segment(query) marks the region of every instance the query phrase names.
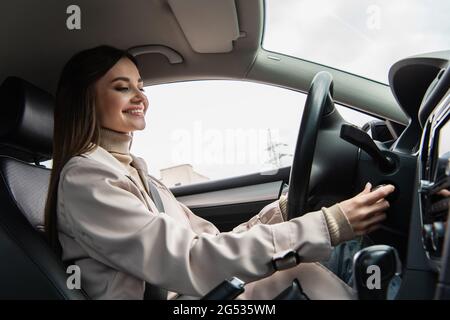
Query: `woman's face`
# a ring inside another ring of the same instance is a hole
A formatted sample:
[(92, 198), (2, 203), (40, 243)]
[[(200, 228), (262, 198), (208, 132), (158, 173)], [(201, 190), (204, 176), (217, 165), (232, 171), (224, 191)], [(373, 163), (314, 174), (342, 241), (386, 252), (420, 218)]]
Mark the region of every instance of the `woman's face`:
[(101, 78), (95, 84), (95, 102), (101, 126), (116, 131), (126, 133), (138, 130), (143, 130), (145, 127), (145, 116), (148, 106), (148, 101), (143, 91), (143, 82), (135, 65), (129, 58), (122, 58)]

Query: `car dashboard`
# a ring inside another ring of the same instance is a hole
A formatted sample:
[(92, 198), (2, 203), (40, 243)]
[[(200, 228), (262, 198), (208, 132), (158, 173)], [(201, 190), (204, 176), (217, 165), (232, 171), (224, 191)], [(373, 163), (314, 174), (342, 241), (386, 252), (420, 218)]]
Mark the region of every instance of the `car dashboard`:
[[(450, 299), (450, 228), (448, 223), (450, 194), (450, 72), (449, 52), (440, 56), (426, 56), (411, 58), (401, 62), (393, 68), (405, 78), (409, 77), (416, 86), (416, 91), (409, 91), (411, 97), (407, 98), (406, 93), (396, 92), (395, 88), (411, 89), (411, 85), (401, 85), (393, 86), (398, 101), (405, 104), (404, 109), (410, 116), (414, 123), (409, 125), (419, 132), (419, 143), (398, 142), (403, 146), (412, 146), (410, 153), (417, 156), (417, 162), (410, 224), (406, 265), (404, 269), (403, 284), (399, 294), (399, 299)], [(415, 135), (410, 133), (410, 137)]]
[(419, 153), (420, 164), (419, 171), (420, 188), (419, 189), (420, 197), (419, 197), (421, 212), (423, 245), (429, 259), (430, 265), (434, 270), (439, 272), (442, 267), (442, 258), (448, 223), (447, 222), (448, 218), (450, 195), (450, 151), (448, 138), (450, 137), (450, 122), (448, 121), (450, 116), (450, 92), (448, 92), (429, 117), (425, 124), (423, 137)]

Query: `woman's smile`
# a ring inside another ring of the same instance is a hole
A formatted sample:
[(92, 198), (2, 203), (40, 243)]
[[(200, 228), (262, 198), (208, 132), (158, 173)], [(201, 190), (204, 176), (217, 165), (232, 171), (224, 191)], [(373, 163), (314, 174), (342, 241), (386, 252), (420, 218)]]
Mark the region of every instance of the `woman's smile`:
[(143, 117), (145, 116), (144, 111), (144, 107), (131, 107), (121, 112), (123, 113), (128, 116), (128, 115), (136, 117)]

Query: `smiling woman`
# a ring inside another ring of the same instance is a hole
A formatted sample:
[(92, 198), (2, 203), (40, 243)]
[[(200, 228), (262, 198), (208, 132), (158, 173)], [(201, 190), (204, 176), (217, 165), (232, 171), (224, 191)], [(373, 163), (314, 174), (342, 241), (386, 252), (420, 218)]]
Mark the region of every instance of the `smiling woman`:
[[(89, 151), (98, 144), (102, 134), (102, 121), (109, 125), (117, 125), (117, 129), (127, 131), (145, 127), (145, 120), (133, 118), (129, 115), (124, 115), (122, 111), (132, 106), (142, 106), (146, 109), (148, 103), (145, 97), (137, 87), (141, 84), (134, 57), (121, 50), (106, 46), (100, 46), (76, 54), (71, 58), (72, 63), (65, 66), (61, 74), (56, 99), (56, 107), (54, 113), (54, 130), (52, 171), (50, 179), (49, 190), (45, 210), (45, 227), (51, 244), (56, 251), (60, 250), (57, 232), (56, 208), (57, 204), (57, 190), (62, 169), (73, 156)], [(125, 76), (129, 79), (128, 84), (133, 90), (135, 95), (131, 100), (129, 94), (121, 92), (115, 78)]]
[[(331, 274), (316, 262), (327, 259), (334, 245), (377, 229), (386, 217), (383, 211), (390, 205), (384, 198), (395, 189), (389, 185), (372, 192), (369, 182), (361, 193), (352, 198), (308, 214), (287, 220), (286, 194), (265, 206), (249, 220), (238, 225), (230, 232), (221, 232), (214, 224), (195, 214), (185, 205), (177, 200), (173, 194), (164, 184), (149, 176), (144, 159), (129, 153), (134, 131), (143, 129), (148, 102), (142, 91), (142, 83), (135, 60), (124, 51), (106, 46), (81, 51), (69, 60), (63, 70), (56, 95), (53, 165), (46, 207), (46, 231), (51, 244), (64, 261), (76, 264), (81, 270), (81, 284), (91, 298), (98, 299), (113, 299), (172, 298), (178, 295), (202, 296), (223, 280), (235, 276), (249, 284), (239, 299), (270, 299), (290, 285), (294, 278), (303, 278), (305, 286), (313, 298), (353, 298), (352, 289)], [(222, 267), (211, 269), (211, 262)], [(327, 286), (326, 294), (321, 288)]]

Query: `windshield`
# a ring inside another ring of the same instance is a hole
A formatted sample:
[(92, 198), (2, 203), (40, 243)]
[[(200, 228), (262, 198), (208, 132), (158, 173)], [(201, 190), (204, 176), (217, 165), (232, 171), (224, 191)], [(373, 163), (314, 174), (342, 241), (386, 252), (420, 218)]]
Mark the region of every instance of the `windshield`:
[(450, 0), (444, 0), (399, 0), (383, 1), (369, 0), (265, 0), (265, 27), (263, 45), (266, 50), (282, 53), (328, 66), (384, 83), (388, 83), (388, 70), (397, 61), (412, 55), (435, 51), (450, 50)]

